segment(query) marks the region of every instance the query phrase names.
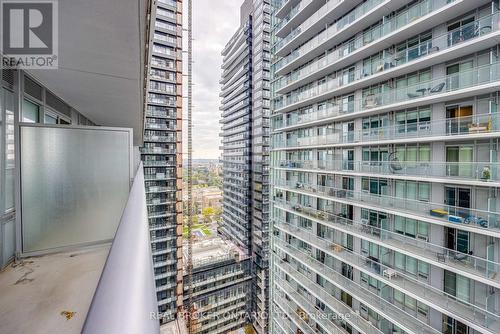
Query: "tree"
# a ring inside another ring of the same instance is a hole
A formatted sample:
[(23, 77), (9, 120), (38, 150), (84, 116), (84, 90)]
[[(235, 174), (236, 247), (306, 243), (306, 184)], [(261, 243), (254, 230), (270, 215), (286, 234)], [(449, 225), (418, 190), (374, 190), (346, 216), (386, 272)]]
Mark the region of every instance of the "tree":
[(218, 207), (214, 209), (214, 213), (213, 218), (218, 221), (219, 220), (220, 220), (222, 213), (222, 208)]
[(215, 213), (215, 209), (212, 207), (205, 207), (207, 208), (203, 208), (202, 213), (204, 220), (204, 222), (206, 222), (210, 220), (211, 218)]

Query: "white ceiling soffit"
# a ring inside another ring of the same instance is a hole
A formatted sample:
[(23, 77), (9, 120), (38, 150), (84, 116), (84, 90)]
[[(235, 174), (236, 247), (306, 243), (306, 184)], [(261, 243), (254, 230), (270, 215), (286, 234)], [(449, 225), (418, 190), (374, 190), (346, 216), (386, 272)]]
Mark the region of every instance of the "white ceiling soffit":
[(143, 98), (142, 93), (146, 19), (146, 8), (147, 0), (58, 0), (59, 12), (59, 68), (48, 70), (29, 70), (30, 73), (71, 106), (99, 125), (106, 126), (134, 128), (134, 144), (140, 144), (142, 140), (143, 116)]

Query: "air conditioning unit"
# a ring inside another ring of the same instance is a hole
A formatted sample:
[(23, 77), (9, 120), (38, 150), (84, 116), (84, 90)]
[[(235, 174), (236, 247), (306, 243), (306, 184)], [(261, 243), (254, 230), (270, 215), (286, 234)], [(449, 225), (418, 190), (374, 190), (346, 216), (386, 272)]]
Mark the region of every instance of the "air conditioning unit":
[(361, 223), (364, 225), (368, 225), (369, 224), (369, 220), (367, 219), (361, 219)]

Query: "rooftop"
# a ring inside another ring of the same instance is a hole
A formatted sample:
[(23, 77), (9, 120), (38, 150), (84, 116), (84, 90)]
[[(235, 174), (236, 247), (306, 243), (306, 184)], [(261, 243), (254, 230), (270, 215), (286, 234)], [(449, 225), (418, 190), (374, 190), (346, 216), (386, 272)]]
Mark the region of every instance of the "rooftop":
[(55, 333), (68, 334), (81, 332), (110, 248), (109, 244), (89, 249), (27, 258), (11, 264), (2, 271), (0, 277), (0, 295), (2, 299), (0, 306), (0, 333)]
[(185, 321), (180, 318), (160, 326), (160, 333), (163, 334), (187, 334), (188, 332)]
[[(193, 245), (192, 253), (193, 265), (194, 268), (208, 264), (212, 264), (233, 259), (240, 261), (246, 259), (247, 257), (246, 253), (234, 243), (227, 239), (225, 239), (215, 233), (209, 236), (199, 239)], [(183, 249), (184, 263), (187, 263), (187, 245)], [(187, 244), (186, 239), (183, 243)]]

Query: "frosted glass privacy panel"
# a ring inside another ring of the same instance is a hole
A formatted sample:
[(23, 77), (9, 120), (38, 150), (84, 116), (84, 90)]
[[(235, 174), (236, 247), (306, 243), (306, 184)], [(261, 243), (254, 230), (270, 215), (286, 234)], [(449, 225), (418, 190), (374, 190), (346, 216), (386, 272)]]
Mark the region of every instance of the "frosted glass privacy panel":
[(98, 242), (113, 239), (129, 194), (131, 147), (131, 131), (118, 129), (117, 130), (89, 128), (50, 127), (22, 125), (20, 131), (20, 145), (21, 207), (23, 252), (43, 251), (66, 246), (72, 246)]

